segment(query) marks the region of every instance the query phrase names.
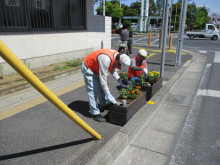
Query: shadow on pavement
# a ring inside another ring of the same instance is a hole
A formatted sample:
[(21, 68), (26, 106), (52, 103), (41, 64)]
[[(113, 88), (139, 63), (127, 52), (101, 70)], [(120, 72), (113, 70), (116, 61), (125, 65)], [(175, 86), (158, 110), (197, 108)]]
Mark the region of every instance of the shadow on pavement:
[(90, 119), (91, 116), (89, 108), (89, 102), (87, 101), (75, 101), (69, 104), (68, 105), (68, 106), (70, 109), (80, 113), (81, 114), (86, 117), (89, 117)]
[(7, 155), (0, 156), (0, 160), (4, 160), (16, 158), (26, 156), (40, 153), (45, 152), (46, 152), (50, 151), (64, 148), (77, 145), (89, 142), (95, 140), (92, 138), (87, 138), (89, 139), (85, 139), (72, 142), (61, 144), (53, 146), (46, 147), (32, 150), (22, 152), (18, 153), (11, 154)]

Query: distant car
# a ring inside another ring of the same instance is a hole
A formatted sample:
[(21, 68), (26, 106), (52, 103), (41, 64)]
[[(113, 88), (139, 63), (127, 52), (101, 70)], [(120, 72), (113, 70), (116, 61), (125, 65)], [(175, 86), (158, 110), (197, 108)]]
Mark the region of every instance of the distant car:
[(123, 25), (122, 23), (119, 27), (119, 23), (115, 23), (115, 26), (118, 27), (122, 28), (123, 26)]
[(138, 31), (138, 23), (132, 23), (131, 27), (133, 31)]
[(157, 29), (160, 30), (161, 30), (161, 23), (157, 23), (156, 26)]
[(149, 31), (153, 31), (155, 29), (155, 25), (154, 24), (150, 24), (148, 29)]

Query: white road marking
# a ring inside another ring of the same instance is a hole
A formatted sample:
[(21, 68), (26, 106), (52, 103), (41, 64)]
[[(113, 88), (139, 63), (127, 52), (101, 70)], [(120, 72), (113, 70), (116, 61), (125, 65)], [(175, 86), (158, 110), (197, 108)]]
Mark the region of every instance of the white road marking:
[(113, 37), (110, 39), (121, 38), (119, 37)]
[[(216, 97), (220, 97), (220, 91), (215, 90), (203, 89), (198, 89), (197, 94), (195, 95), (200, 96), (205, 96)], [(206, 71), (207, 69), (207, 68), (211, 67), (211, 64), (207, 64), (206, 67)]]
[(205, 51), (202, 50), (197, 52), (201, 53), (207, 53), (207, 51), (206, 51)]
[(215, 63), (220, 63), (220, 51), (216, 51), (215, 53), (214, 62)]
[(205, 89), (200, 89), (198, 90), (196, 95), (203, 96), (218, 97), (220, 97), (220, 91), (215, 90), (211, 90), (207, 89), (209, 90)]
[(140, 40), (147, 39), (145, 38), (141, 38), (139, 39), (134, 41), (133, 43)]
[(159, 39), (154, 40), (156, 41), (150, 42), (153, 44), (159, 40)]

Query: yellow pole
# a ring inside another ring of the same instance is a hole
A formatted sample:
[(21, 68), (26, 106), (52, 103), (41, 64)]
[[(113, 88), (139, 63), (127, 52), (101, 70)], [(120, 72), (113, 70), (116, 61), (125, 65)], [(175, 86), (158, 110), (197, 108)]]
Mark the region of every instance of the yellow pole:
[(170, 36), (170, 41), (169, 46), (169, 50), (171, 50), (172, 44), (172, 36)]
[(151, 44), (151, 34), (149, 34), (149, 37), (148, 46), (152, 45)]
[(0, 54), (3, 59), (12, 67), (25, 79), (36, 89), (53, 104), (66, 115), (82, 128), (97, 140), (101, 140), (101, 136), (94, 130), (88, 125), (80, 118), (68, 107), (52, 92), (29, 70), (13, 53), (0, 39)]

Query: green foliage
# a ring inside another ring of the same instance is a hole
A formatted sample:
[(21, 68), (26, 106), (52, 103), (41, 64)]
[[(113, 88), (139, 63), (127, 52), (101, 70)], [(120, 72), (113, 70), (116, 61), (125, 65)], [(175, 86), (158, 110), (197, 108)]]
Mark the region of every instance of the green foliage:
[[(112, 18), (112, 22), (118, 22), (119, 19), (122, 19), (123, 15), (123, 8), (120, 8), (119, 3), (120, 2), (112, 3), (110, 2), (112, 1), (106, 1), (105, 6), (105, 15), (107, 16), (111, 16)], [(97, 15), (100, 15), (100, 11), (103, 9), (100, 9), (100, 5), (96, 10), (97, 11)]]
[(149, 16), (154, 16), (156, 13), (156, 8), (154, 0), (150, 0), (149, 3)]
[(160, 15), (160, 11), (162, 7), (163, 9), (163, 0), (156, 0), (156, 15)]
[(140, 84), (143, 85), (145, 81), (145, 77), (142, 73), (142, 75), (140, 75), (139, 79), (140, 77)]
[(126, 99), (127, 97), (127, 90), (125, 88), (120, 90), (119, 91), (121, 98)]
[(83, 63), (79, 60), (76, 59), (74, 60), (67, 61), (67, 66), (74, 67), (81, 66), (82, 64)]
[(127, 73), (129, 72), (121, 72), (120, 74), (120, 78), (123, 80), (127, 80), (129, 74)]
[(193, 28), (196, 29), (204, 29), (205, 25), (205, 24), (209, 22), (210, 18), (208, 15), (208, 11), (206, 7), (204, 6), (202, 7), (200, 7), (196, 8), (195, 12), (197, 13), (195, 16), (194, 20), (193, 21)]
[(0, 72), (3, 72), (3, 65), (0, 64)]
[[(206, 23), (208, 23), (210, 19), (210, 17), (208, 17), (208, 10), (205, 6), (203, 7), (197, 7), (196, 5), (188, 4), (187, 9), (186, 21), (187, 27), (189, 30), (189, 26), (191, 31), (192, 27), (194, 29), (204, 29)], [(175, 30), (178, 30), (179, 26), (180, 17), (181, 7), (181, 2), (176, 2), (178, 3), (173, 4), (172, 9), (172, 13), (171, 24), (174, 25), (175, 25)], [(192, 23), (190, 27), (190, 22)], [(175, 18), (176, 16), (176, 20), (175, 22)]]
[(136, 99), (137, 97), (141, 92), (140, 89), (142, 88), (139, 86), (135, 86), (135, 81), (133, 80), (131, 81), (129, 86), (120, 90), (119, 89), (120, 97), (123, 98), (129, 98)]
[(27, 64), (26, 61), (26, 60), (24, 60), (23, 63), (29, 70), (31, 66), (32, 65), (28, 62)]

